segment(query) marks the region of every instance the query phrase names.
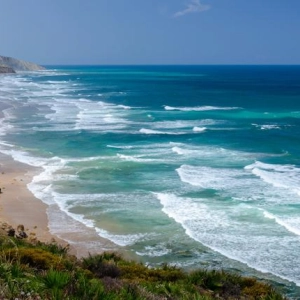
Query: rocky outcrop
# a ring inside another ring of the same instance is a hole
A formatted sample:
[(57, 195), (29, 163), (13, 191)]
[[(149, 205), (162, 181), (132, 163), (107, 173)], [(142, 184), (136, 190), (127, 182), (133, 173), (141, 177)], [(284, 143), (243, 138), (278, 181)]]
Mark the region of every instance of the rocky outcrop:
[(5, 67), (7, 67), (12, 69), (15, 71), (36, 71), (45, 70), (45, 68), (39, 65), (32, 63), (24, 61), (9, 57), (4, 56), (0, 56), (0, 66)]
[(12, 73), (16, 73), (13, 68), (1, 65), (0, 66), (0, 74)]

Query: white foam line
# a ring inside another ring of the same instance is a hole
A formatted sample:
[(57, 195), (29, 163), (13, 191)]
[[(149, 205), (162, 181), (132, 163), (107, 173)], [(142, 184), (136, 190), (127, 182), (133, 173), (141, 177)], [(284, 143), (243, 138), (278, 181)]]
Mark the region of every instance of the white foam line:
[(117, 153), (117, 157), (122, 160), (136, 162), (145, 162), (143, 163), (150, 162), (160, 162), (164, 161), (165, 163), (165, 160), (159, 159), (144, 158), (140, 158), (142, 157), (137, 155), (135, 156), (133, 156), (125, 155)]
[(255, 175), (260, 178), (265, 182), (274, 186), (275, 187), (287, 189), (295, 193), (300, 197), (300, 169), (295, 167), (294, 165), (281, 165), (269, 164), (263, 163), (257, 160), (254, 164), (248, 165), (243, 169), (249, 170)]
[(170, 111), (176, 110), (179, 111), (186, 111), (184, 112), (193, 111), (203, 111), (220, 110), (233, 110), (242, 109), (238, 107), (224, 107), (210, 106), (206, 106), (188, 107), (180, 107), (164, 106), (164, 109)]
[(196, 132), (203, 132), (207, 130), (207, 128), (205, 127), (197, 127), (197, 126), (193, 128), (193, 131)]
[(146, 234), (138, 233), (138, 234), (118, 235), (109, 233), (108, 231), (96, 227), (95, 229), (96, 231), (99, 235), (100, 236), (109, 240), (120, 246), (124, 247), (126, 246), (130, 246), (143, 239), (148, 235)]
[(143, 128), (139, 130), (139, 132), (144, 134), (151, 135), (177, 135), (186, 134), (183, 132), (170, 132), (160, 131), (148, 129)]
[(275, 220), (275, 222), (283, 227), (288, 230), (288, 231), (297, 235), (300, 236), (300, 230), (291, 226), (285, 222), (281, 219), (274, 215), (264, 210), (262, 210), (265, 217), (269, 219)]
[(202, 120), (186, 120), (166, 121), (161, 121), (153, 122), (151, 123), (151, 127), (155, 129), (172, 129), (176, 128), (177, 129), (184, 128), (188, 129), (189, 128), (195, 128), (200, 127), (198, 128), (203, 128), (206, 126), (218, 125), (226, 123), (227, 122), (220, 120), (204, 119)]
[(134, 146), (119, 145), (107, 145), (108, 148), (123, 149), (132, 149), (133, 147)]
[(167, 248), (165, 245), (161, 244), (154, 246), (146, 246), (144, 252), (137, 251), (136, 253), (141, 256), (158, 257), (164, 256), (171, 253), (171, 249)]

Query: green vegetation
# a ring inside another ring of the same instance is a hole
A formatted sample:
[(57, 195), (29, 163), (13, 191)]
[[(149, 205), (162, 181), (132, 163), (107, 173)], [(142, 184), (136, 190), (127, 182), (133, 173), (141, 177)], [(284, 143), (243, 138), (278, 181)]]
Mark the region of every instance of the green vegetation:
[(247, 278), (221, 271), (198, 270), (190, 273), (185, 272), (175, 267), (163, 265), (159, 268), (149, 268), (142, 264), (126, 260), (116, 253), (104, 253), (88, 257), (80, 260), (73, 256), (68, 254), (68, 249), (54, 243), (48, 244), (38, 242), (34, 243), (5, 236), (0, 236), (0, 299), (29, 299), (33, 300), (42, 299), (53, 299), (58, 300), (77, 299), (86, 300), (101, 299), (118, 300), (122, 299), (153, 300), (173, 299), (200, 300), (223, 299), (250, 299), (281, 300), (285, 299), (269, 285), (260, 282), (252, 278)]

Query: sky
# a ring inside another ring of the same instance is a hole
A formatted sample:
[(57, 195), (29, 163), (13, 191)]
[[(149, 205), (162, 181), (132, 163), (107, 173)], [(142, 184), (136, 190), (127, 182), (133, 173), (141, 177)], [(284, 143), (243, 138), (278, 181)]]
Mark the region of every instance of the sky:
[(34, 62), (45, 65), (78, 64), (118, 65), (153, 64), (300, 64), (300, 0), (25, 0), (0, 0), (0, 54)]

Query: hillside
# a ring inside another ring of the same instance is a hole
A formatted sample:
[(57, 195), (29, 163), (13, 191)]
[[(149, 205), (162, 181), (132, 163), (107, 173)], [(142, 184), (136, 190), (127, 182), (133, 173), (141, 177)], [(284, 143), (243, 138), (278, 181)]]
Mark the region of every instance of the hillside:
[(21, 60), (16, 59), (11, 57), (1, 56), (0, 57), (0, 73), (14, 73), (14, 71), (36, 71), (45, 70), (45, 68), (39, 65), (29, 62)]
[[(221, 271), (197, 269), (189, 274), (175, 267), (164, 265), (158, 268), (151, 268), (136, 262), (125, 260), (116, 253), (105, 253), (80, 259), (67, 254), (67, 249), (54, 243), (46, 244), (39, 242), (34, 239), (27, 241), (22, 238), (21, 230), (14, 238), (15, 231), (10, 228), (8, 237), (6, 231), (7, 225), (2, 224), (0, 231), (0, 299), (21, 299), (25, 300), (50, 299), (64, 300), (73, 299), (88, 300), (92, 299), (127, 300), (178, 300), (176, 299), (195, 300), (282, 300), (287, 299), (277, 292), (269, 285), (252, 278), (242, 277), (238, 275)], [(24, 230), (24, 226), (20, 225), (17, 227)]]
[(0, 73), (16, 73), (13, 68), (2, 65), (0, 65)]

